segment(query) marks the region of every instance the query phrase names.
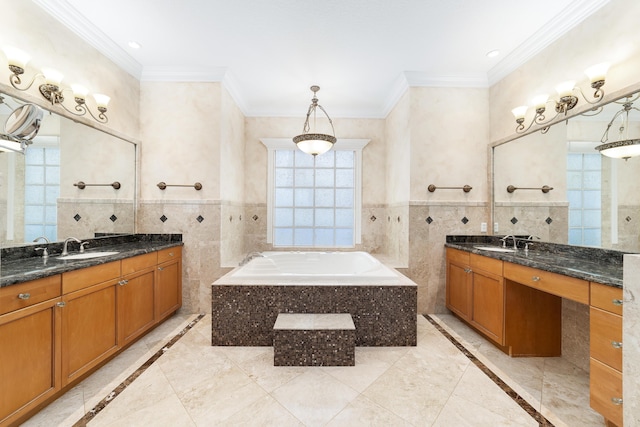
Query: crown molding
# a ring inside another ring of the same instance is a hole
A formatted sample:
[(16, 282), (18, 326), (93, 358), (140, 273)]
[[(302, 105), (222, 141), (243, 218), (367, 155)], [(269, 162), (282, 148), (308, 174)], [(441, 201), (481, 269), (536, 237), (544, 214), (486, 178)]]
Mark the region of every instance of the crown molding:
[(609, 2), (611, 0), (576, 0), (509, 54), (488, 71), (488, 79), (489, 85), (493, 85), (517, 69), (584, 20)]
[(404, 94), (409, 88), (409, 84), (405, 73), (401, 73), (391, 86), (390, 92), (385, 101), (381, 114), (381, 118), (386, 118), (391, 112), (396, 105)]
[(118, 66), (139, 80), (142, 73), (142, 65), (140, 64), (116, 43), (87, 21), (87, 19), (74, 8), (65, 0), (33, 0), (35, 4), (41, 8), (86, 42), (112, 61)]

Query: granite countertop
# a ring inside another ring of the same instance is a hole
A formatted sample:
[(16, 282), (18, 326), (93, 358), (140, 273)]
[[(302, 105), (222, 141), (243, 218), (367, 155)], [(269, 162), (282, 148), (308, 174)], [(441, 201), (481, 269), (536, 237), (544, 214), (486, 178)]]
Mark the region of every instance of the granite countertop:
[[(0, 268), (0, 288), (46, 277), (70, 271), (102, 264), (164, 249), (183, 245), (180, 235), (132, 235), (113, 238), (108, 237), (96, 239), (87, 239), (90, 243), (85, 253), (109, 251), (118, 252), (117, 254), (95, 258), (76, 260), (58, 260), (62, 243), (54, 243), (47, 245), (30, 245), (23, 247), (3, 249)], [(49, 246), (50, 257), (34, 256), (20, 257), (26, 253), (32, 254), (35, 246)], [(69, 248), (70, 255), (78, 253), (78, 248), (70, 243)]]
[[(623, 281), (622, 252), (603, 249), (578, 247), (574, 246), (532, 241), (532, 249), (526, 251), (520, 247), (524, 245), (524, 240), (519, 242), (519, 248), (517, 252), (496, 252), (479, 249), (475, 246), (502, 246), (499, 238), (491, 239), (492, 236), (482, 236), (486, 239), (479, 239), (480, 236), (447, 236), (446, 247), (458, 249), (476, 254), (567, 276), (615, 287), (622, 288)], [(507, 247), (513, 247), (510, 239)]]

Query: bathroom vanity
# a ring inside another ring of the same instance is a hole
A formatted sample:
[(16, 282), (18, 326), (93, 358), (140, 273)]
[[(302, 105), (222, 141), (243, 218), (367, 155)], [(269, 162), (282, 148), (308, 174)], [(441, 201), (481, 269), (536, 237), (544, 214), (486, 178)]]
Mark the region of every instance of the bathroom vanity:
[(3, 260), (0, 282), (0, 375), (3, 385), (0, 389), (0, 426), (11, 425), (25, 419), (70, 388), (179, 309), (182, 301), (182, 243), (178, 241), (124, 241), (117, 237), (108, 248), (117, 254), (97, 258), (74, 261), (61, 261), (53, 257), (46, 259), (32, 257), (25, 259)]
[[(494, 251), (480, 248), (488, 245), (458, 236), (449, 236), (446, 245), (446, 305), (454, 314), (494, 343), (503, 351), (512, 356), (561, 356), (562, 338), (562, 297), (590, 306), (590, 406), (603, 415), (608, 422), (622, 426), (622, 253), (599, 249), (579, 248), (562, 245), (535, 243), (541, 250), (531, 251)], [(497, 249), (502, 247), (497, 240), (491, 242)]]

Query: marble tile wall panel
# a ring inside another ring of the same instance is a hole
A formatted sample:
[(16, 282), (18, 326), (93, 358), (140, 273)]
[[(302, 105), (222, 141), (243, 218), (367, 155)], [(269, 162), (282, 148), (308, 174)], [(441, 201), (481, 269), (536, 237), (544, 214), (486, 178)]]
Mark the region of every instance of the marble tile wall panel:
[(80, 238), (94, 236), (95, 233), (133, 233), (135, 220), (133, 201), (120, 200), (86, 199), (66, 200), (59, 200), (57, 204), (58, 236), (57, 240), (62, 240), (70, 236), (75, 236)]
[(623, 266), (624, 284), (623, 303), (623, 392), (625, 425), (632, 426), (640, 426), (640, 383), (638, 379), (640, 375), (640, 339), (638, 331), (640, 331), (640, 255), (625, 255)]
[(498, 222), (499, 228), (495, 234), (535, 235), (544, 241), (556, 243), (566, 243), (568, 236), (568, 206), (564, 206), (556, 204), (550, 205), (543, 205), (536, 203), (529, 203), (523, 202), (515, 204), (509, 204), (502, 202), (496, 205), (494, 222)]
[(250, 251), (245, 250), (245, 244), (244, 240), (245, 232), (245, 227), (248, 219), (243, 206), (236, 204), (223, 204), (221, 208), (220, 253), (221, 257), (220, 261), (222, 266), (235, 266), (243, 259), (245, 254)]
[(563, 358), (587, 372), (589, 371), (589, 356), (590, 352), (589, 347), (590, 338), (589, 333), (589, 306), (570, 300), (562, 299), (562, 354)]
[(387, 241), (385, 253), (392, 259), (396, 260), (399, 265), (408, 265), (409, 255), (409, 206), (403, 204), (393, 205), (388, 207), (385, 220), (387, 225), (386, 230)]
[(456, 205), (451, 204), (423, 205), (417, 204), (410, 206), (409, 235), (409, 267), (405, 274), (412, 280), (418, 284), (418, 313), (447, 313), (445, 302), (445, 244), (447, 234), (478, 234), (481, 222), (486, 222), (488, 218), (488, 208), (485, 203)]
[(350, 313), (356, 327), (356, 346), (416, 346), (416, 311), (417, 295), (415, 286), (308, 286), (304, 285), (286, 286), (258, 285), (244, 286), (212, 285), (212, 345), (233, 346), (271, 346), (273, 342), (273, 326), (279, 313)]
[[(640, 206), (628, 205), (618, 205), (618, 243), (610, 246), (614, 249), (624, 251), (628, 251), (640, 253)], [(610, 233), (610, 230), (603, 229), (603, 242), (605, 241), (604, 236), (605, 232)]]
[(183, 237), (183, 304), (182, 311), (189, 313), (207, 312), (211, 302), (210, 284), (230, 270), (221, 266), (220, 247), (221, 243), (220, 236), (221, 206), (219, 202), (185, 201), (172, 202), (142, 201), (138, 212), (138, 228), (140, 233), (180, 233)]

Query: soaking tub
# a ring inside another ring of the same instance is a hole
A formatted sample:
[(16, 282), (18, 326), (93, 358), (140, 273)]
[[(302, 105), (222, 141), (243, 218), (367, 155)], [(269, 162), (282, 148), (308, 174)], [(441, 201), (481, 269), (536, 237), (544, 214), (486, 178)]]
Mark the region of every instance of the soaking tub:
[(284, 252), (272, 251), (253, 258), (247, 264), (233, 270), (212, 284), (212, 345), (243, 346), (271, 346), (273, 342), (273, 326), (279, 313), (350, 313), (356, 327), (356, 346), (416, 346), (417, 285), (405, 276), (379, 262), (376, 258), (365, 252)]

